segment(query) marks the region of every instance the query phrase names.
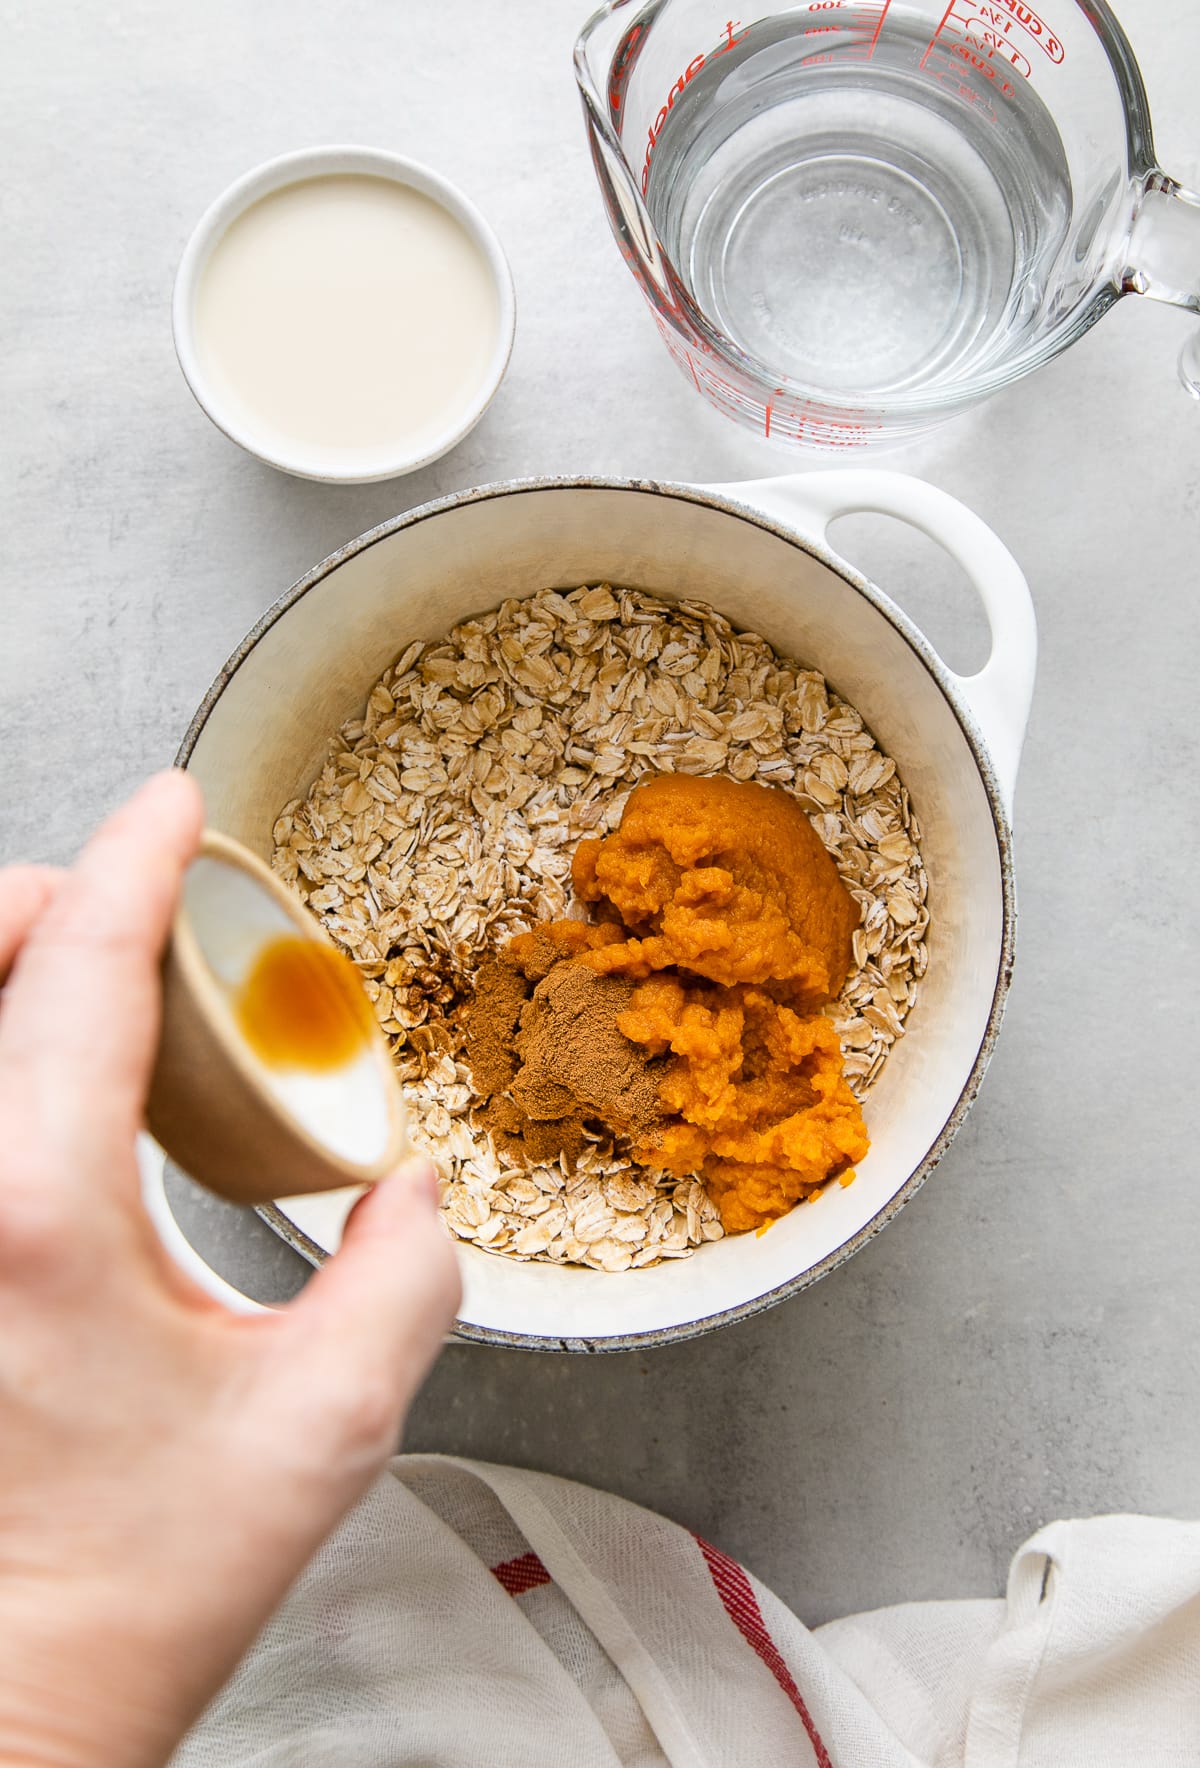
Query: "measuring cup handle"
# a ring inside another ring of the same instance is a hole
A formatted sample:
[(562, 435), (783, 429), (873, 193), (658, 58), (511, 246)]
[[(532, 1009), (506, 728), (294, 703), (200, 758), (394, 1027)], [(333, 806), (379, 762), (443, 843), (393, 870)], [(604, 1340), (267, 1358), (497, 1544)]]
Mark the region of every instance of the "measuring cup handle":
[[(1129, 239), (1129, 261), (1120, 280), (1123, 292), (1133, 292), (1200, 314), (1200, 193), (1188, 189), (1156, 167), (1144, 178)], [(1200, 330), (1194, 330), (1184, 344), (1178, 365), (1185, 390), (1200, 399)]]
[(1024, 576), (1007, 548), (981, 519), (955, 498), (923, 480), (890, 471), (850, 469), (707, 487), (787, 525), (828, 550), (827, 531), (833, 520), (856, 513), (887, 514), (920, 530), (938, 543), (967, 572), (983, 603), (991, 631), (992, 649), (984, 669), (965, 678), (945, 669), (973, 717), (992, 760), (1009, 819), (1036, 671), (1037, 633), (1033, 604)]

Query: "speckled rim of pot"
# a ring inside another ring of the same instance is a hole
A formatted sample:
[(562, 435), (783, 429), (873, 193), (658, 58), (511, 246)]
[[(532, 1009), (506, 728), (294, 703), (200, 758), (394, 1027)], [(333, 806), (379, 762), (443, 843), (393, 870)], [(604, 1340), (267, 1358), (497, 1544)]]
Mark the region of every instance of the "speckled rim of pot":
[[(977, 1095), (997, 1040), (1013, 970), (1017, 914), (1012, 839), (999, 782), (981, 733), (957, 689), (956, 680), (918, 627), (888, 596), (831, 549), (735, 499), (683, 483), (583, 476), (502, 481), (444, 496), (388, 520), (339, 548), (290, 587), (260, 618), (218, 673), (190, 724), (176, 756), (176, 765), (186, 768), (200, 736), (224, 689), (267, 631), (303, 596), (349, 559), (406, 528), (459, 507), (501, 497), (562, 490), (625, 490), (692, 503), (738, 518), (769, 533), (825, 565), (863, 596), (911, 647), (937, 685), (956, 717), (977, 767), (988, 801), (998, 848), (1002, 894), (1001, 944), (996, 981), (986, 1027), (966, 1081), (939, 1135), (904, 1184), (857, 1233), (812, 1267), (761, 1295), (702, 1318), (655, 1330), (590, 1339), (510, 1332), (458, 1321), (451, 1336), (455, 1341), (529, 1351), (602, 1353), (641, 1350), (683, 1342), (754, 1316), (803, 1291), (848, 1261), (892, 1221), (938, 1164), (957, 1133)], [(276, 1207), (268, 1204), (255, 1212), (310, 1265), (319, 1266), (328, 1255)]]

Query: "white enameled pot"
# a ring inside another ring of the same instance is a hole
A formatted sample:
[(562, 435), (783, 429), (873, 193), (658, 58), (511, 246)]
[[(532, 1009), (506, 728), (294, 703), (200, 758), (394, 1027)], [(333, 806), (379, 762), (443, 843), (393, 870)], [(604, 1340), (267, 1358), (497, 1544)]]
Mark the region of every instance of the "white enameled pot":
[[(545, 587), (607, 581), (710, 602), (736, 626), (761, 632), (779, 652), (815, 667), (858, 709), (907, 784), (922, 826), (931, 913), (928, 968), (917, 1005), (865, 1108), (872, 1147), (851, 1187), (833, 1187), (762, 1234), (726, 1238), (685, 1259), (618, 1275), (516, 1261), (463, 1246), (465, 1296), (457, 1332), (471, 1340), (541, 1349), (612, 1350), (681, 1339), (760, 1310), (827, 1274), (888, 1222), (936, 1164), (969, 1109), (994, 1045), (1012, 965), (1015, 925), (1010, 806), (1035, 673), (1036, 627), (1027, 585), (1010, 555), (980, 519), (935, 487), (889, 472), (848, 470), (715, 488), (598, 480), (538, 481), (488, 486), (421, 507), (364, 535), (318, 566), (267, 613), (222, 671), (195, 718), (179, 756), (205, 789), (210, 822), (266, 856), (280, 807), (306, 790), (321, 765), (331, 733), (360, 710), (369, 687), (410, 640), (436, 640), (461, 619)], [(900, 608), (829, 548), (824, 534), (835, 517), (861, 511), (883, 512), (926, 531), (962, 565), (982, 598), (993, 633), (985, 669), (966, 679), (951, 672)], [(314, 1260), (338, 1242), (345, 1195), (295, 1200), (266, 1214), (278, 1231)]]

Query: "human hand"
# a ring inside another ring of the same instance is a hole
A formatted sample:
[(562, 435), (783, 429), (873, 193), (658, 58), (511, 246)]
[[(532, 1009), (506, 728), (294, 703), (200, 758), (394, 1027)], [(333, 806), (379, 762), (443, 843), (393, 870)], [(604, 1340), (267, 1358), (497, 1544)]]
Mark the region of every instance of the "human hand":
[(0, 873), (0, 981), (9, 973), (0, 1016), (0, 1768), (144, 1768), (160, 1764), (230, 1672), (314, 1550), (391, 1454), (407, 1407), (434, 1358), (460, 1296), (455, 1257), (438, 1215), (433, 1167), (414, 1160), (366, 1195), (352, 1214), (342, 1248), (289, 1307), (264, 1316), (233, 1316), (198, 1290), (167, 1257), (141, 1205), (135, 1147), (159, 1028), (159, 963), (185, 868), (196, 849), (203, 813), (196, 786), (178, 771), (154, 778), (95, 835), (69, 874), (23, 868)]

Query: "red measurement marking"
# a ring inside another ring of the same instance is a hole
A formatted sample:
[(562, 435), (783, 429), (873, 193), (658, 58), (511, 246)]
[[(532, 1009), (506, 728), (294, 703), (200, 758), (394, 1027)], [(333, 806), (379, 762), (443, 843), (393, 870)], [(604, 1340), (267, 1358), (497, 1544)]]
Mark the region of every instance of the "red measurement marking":
[(822, 16), (822, 22), (808, 25), (801, 34), (806, 39), (836, 33), (847, 39), (835, 51), (815, 53), (805, 57), (805, 65), (812, 65), (836, 59), (854, 59), (869, 60), (873, 57), (892, 0), (858, 0), (857, 4), (844, 0), (809, 0), (808, 13)]
[(920, 69), (925, 69), (949, 21), (954, 8), (955, 0), (950, 0), (939, 24), (932, 37), (919, 65)]
[(867, 50), (867, 59), (873, 56), (876, 47), (892, 0), (885, 0), (877, 8), (878, 15), (874, 32)]
[(774, 397), (765, 410), (763, 426), (763, 436), (784, 441), (805, 442), (831, 449), (852, 448), (861, 446), (882, 427), (879, 421), (861, 418), (853, 414), (842, 415), (834, 408), (820, 411), (804, 404), (784, 403)]
[[(1015, 93), (1007, 69), (1027, 80), (1033, 76), (1030, 61), (1018, 43), (1035, 42), (1052, 63), (1059, 64), (1065, 59), (1065, 48), (1035, 12), (1019, 0), (951, 0), (922, 60), (921, 67), (935, 73), (948, 56), (955, 57), (1007, 98)], [(1022, 33), (1015, 41), (1014, 31)]]
[(1028, 60), (984, 28), (982, 35), (976, 34), (981, 13), (997, 10), (981, 5), (975, 0), (951, 0), (922, 58), (920, 67), (945, 83), (955, 86), (960, 96), (973, 103), (986, 115), (991, 111), (990, 94), (997, 93), (1010, 100), (1017, 90), (1009, 77), (1010, 71), (1028, 79), (1030, 72)]
[[(986, 123), (995, 124), (997, 120), (996, 111), (985, 95), (970, 83), (967, 71), (947, 61), (946, 57), (935, 57), (930, 60), (925, 71), (940, 84), (953, 90), (955, 95), (971, 105)], [(947, 65), (939, 65), (939, 60)]]
[(676, 99), (681, 97), (687, 85), (706, 63), (736, 47), (746, 36), (745, 30), (738, 35), (742, 21), (730, 18), (724, 25), (722, 38), (712, 50), (698, 53), (676, 79), (649, 130), (641, 177), (641, 189), (643, 196), (647, 193), (650, 162), (658, 139)]
[(721, 373), (711, 360), (712, 352), (700, 339), (681, 337), (646, 298), (659, 332), (673, 359), (708, 403), (727, 415), (760, 428), (767, 438), (813, 442), (828, 448), (854, 448), (882, 427), (879, 421), (831, 407), (815, 409), (807, 402), (787, 399), (782, 388), (775, 388), (764, 404), (762, 395)]
[(966, 37), (979, 51), (989, 54), (994, 51), (1004, 58), (1025, 79), (1031, 78), (1031, 67), (1027, 57), (1004, 37), (991, 30), (985, 30), (972, 20), (966, 27)]
[(1018, 0), (966, 0), (967, 5), (983, 23), (1006, 35), (1010, 33), (1014, 25), (1026, 33), (1043, 51), (1052, 62), (1059, 64), (1065, 59), (1065, 50), (1063, 45), (1036, 12)]

